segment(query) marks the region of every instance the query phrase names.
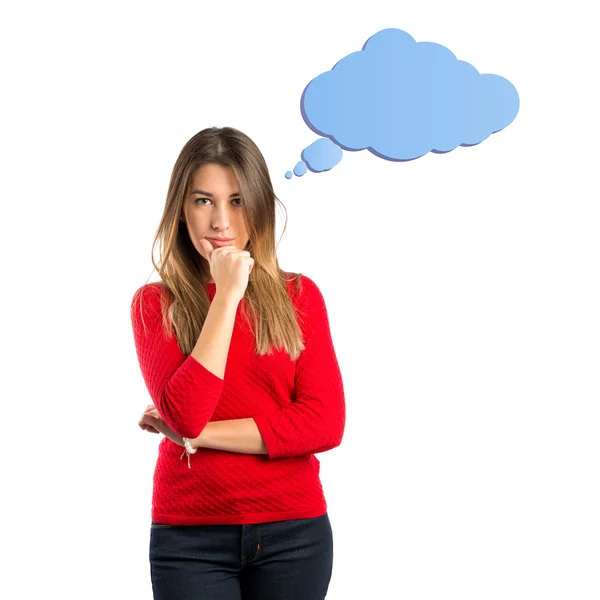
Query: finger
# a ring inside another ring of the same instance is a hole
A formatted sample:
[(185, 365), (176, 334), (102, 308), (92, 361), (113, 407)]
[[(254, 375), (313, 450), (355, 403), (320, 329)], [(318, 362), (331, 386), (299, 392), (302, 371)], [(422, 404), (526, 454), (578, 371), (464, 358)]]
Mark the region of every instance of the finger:
[(212, 254), (214, 249), (212, 245), (209, 241), (204, 238), (203, 237), (200, 241), (201, 246), (203, 249), (206, 256), (205, 257), (208, 261), (210, 264)]
[(152, 417), (149, 418), (148, 415), (145, 415), (140, 419), (139, 424), (142, 429), (147, 429), (148, 427), (152, 427)]
[(147, 431), (151, 433), (160, 433), (157, 429), (150, 425), (145, 423), (141, 424), (139, 424), (140, 428), (145, 431)]

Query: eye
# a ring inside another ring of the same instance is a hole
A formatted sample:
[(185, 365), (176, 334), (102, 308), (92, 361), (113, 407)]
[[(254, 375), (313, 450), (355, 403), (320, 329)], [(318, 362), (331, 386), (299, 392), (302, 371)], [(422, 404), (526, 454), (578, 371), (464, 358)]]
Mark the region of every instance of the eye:
[[(197, 204), (200, 203), (201, 203), (200, 205), (206, 205), (201, 202), (205, 200), (210, 201), (210, 199), (208, 198), (198, 198), (193, 202)], [(242, 202), (241, 198), (235, 198), (237, 199), (233, 199), (232, 202), (238, 202), (240, 203), (236, 205), (238, 206), (242, 206)]]

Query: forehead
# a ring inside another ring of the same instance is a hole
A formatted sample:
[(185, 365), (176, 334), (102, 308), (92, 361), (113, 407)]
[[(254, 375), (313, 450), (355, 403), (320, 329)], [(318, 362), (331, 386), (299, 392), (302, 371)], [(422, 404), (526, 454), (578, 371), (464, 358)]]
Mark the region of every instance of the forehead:
[(237, 192), (238, 183), (237, 179), (231, 167), (225, 167), (221, 165), (212, 163), (203, 165), (197, 169), (192, 178), (192, 186), (197, 187), (210, 192), (217, 192), (220, 190), (228, 190), (235, 187)]

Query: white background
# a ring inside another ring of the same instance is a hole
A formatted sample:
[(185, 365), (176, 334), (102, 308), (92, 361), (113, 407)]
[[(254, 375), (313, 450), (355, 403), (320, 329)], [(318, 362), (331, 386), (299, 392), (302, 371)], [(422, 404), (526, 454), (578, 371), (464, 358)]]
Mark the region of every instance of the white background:
[[(50, 596), (65, 599), (152, 599), (148, 555), (152, 476), (160, 437), (140, 431), (136, 421), (149, 400), (135, 353), (128, 308), (135, 289), (156, 277), (150, 261), (151, 243), (163, 209), (170, 172), (180, 149), (197, 131), (210, 126), (234, 126), (249, 135), (264, 153), (277, 194), (288, 210), (287, 230), (278, 249), (282, 269), (304, 272), (318, 284), (326, 300), (334, 342), (346, 389), (347, 424), (343, 445), (318, 457), (335, 539), (335, 561), (328, 599), (597, 600), (600, 596), (599, 378), (600, 324), (597, 74), (594, 22), (580, 1), (562, 5), (538, 2), (370, 2), (351, 8), (344, 2), (263, 3), (121, 2), (30, 2), (2, 10), (0, 40), (2, 55), (1, 134), (3, 374), (2, 499), (3, 597), (14, 599)], [(402, 28), (417, 40), (440, 43), (481, 72), (503, 75), (517, 87), (522, 105), (513, 123), (478, 146), (404, 163), (387, 162), (365, 151), (348, 153), (332, 171), (284, 179), (316, 137), (300, 116), (300, 96), (308, 82), (386, 27)], [(283, 229), (284, 213), (278, 208), (278, 238)]]

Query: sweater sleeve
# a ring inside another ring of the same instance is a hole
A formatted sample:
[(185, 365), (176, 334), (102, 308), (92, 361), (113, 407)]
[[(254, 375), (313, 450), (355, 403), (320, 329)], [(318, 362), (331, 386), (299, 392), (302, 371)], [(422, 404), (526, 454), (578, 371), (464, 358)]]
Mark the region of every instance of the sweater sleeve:
[(291, 404), (273, 411), (256, 415), (254, 419), (266, 445), (269, 459), (322, 452), (335, 448), (341, 443), (345, 426), (345, 399), (342, 377), (334, 349), (325, 302), (320, 290), (312, 280), (303, 275), (302, 292), (303, 300), (299, 307), (304, 316), (305, 346), (296, 363), (295, 380), (295, 399)]
[(178, 434), (192, 439), (198, 437), (212, 416), (219, 400), (223, 387), (224, 381), (207, 369), (191, 355), (187, 356), (181, 351), (175, 335), (167, 336), (163, 329), (160, 299), (161, 289), (159, 285), (147, 284), (136, 291), (132, 300), (130, 312), (136, 351), (143, 378), (152, 400), (160, 415), (170, 428)]

